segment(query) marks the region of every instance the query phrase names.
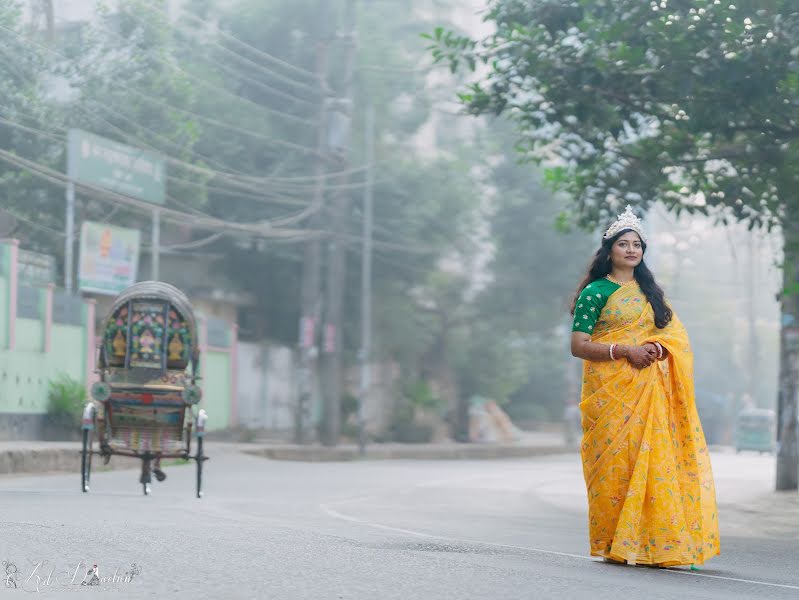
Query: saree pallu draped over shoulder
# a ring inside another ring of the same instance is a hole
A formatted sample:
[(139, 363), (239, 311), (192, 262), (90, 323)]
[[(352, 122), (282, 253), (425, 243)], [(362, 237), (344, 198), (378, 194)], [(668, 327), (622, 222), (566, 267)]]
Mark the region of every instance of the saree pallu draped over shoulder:
[(667, 566), (700, 564), (720, 552), (715, 490), (708, 450), (695, 406), (693, 375), (693, 357), (687, 333), (675, 314), (663, 330), (655, 327), (653, 310), (634, 281), (611, 294), (601, 313), (592, 338), (593, 343), (639, 345), (651, 341), (660, 343), (668, 352), (668, 358), (643, 369), (636, 369), (625, 360), (602, 362), (584, 361), (581, 412), (584, 432), (581, 451), (589, 504), (589, 526), (591, 554), (634, 563)]

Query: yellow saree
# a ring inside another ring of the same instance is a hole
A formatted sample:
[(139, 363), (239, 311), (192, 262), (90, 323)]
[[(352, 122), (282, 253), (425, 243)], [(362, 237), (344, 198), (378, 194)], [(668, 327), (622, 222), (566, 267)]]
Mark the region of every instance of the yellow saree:
[(668, 358), (643, 369), (636, 369), (625, 360), (602, 362), (584, 361), (581, 406), (583, 437), (581, 451), (589, 505), (589, 530), (591, 554), (631, 563), (667, 566), (700, 564), (720, 552), (715, 491), (708, 450), (695, 406), (693, 375), (693, 357), (686, 331), (675, 314), (663, 330), (655, 327), (653, 310), (635, 281), (613, 292), (602, 310), (591, 340), (598, 343), (636, 345), (651, 341), (660, 343), (668, 352)]

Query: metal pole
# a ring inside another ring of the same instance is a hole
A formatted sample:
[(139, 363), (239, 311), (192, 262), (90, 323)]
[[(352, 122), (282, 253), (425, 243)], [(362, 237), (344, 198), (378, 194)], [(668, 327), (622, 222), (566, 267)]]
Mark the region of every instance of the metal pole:
[(66, 236), (65, 243), (64, 273), (65, 287), (68, 294), (71, 294), (73, 290), (73, 270), (74, 224), (75, 202), (75, 191), (74, 184), (71, 180), (67, 183), (66, 192), (66, 219), (65, 232)]
[(150, 279), (154, 281), (158, 281), (160, 276), (159, 274), (160, 244), (160, 211), (156, 209), (152, 211), (151, 250), (151, 275)]
[[(303, 445), (307, 440), (307, 426), (310, 419), (312, 401), (315, 397), (317, 364), (317, 344), (318, 330), (322, 312), (321, 305), (322, 251), (320, 238), (314, 238), (306, 242), (302, 279), (299, 348), (300, 360), (298, 397), (294, 418), (294, 442)], [(316, 180), (313, 203), (318, 206), (325, 204), (326, 180), (327, 98), (328, 93), (327, 76), (330, 39), (325, 38), (319, 44), (317, 51), (316, 72), (318, 85), (321, 97), (318, 116), (317, 142), (314, 173)], [(322, 211), (318, 210), (310, 217), (310, 229), (319, 230), (322, 226)], [(326, 26), (329, 22), (328, 14), (330, 4), (325, 2), (320, 8), (321, 23)]]
[[(325, 300), (324, 340), (322, 357), (323, 401), (323, 420), (321, 430), (321, 443), (326, 446), (336, 446), (340, 433), (343, 359), (342, 355), (344, 304), (347, 262), (347, 244), (345, 237), (351, 201), (350, 193), (343, 185), (334, 196), (330, 218), (330, 228), (332, 232), (328, 255), (327, 284)], [(337, 140), (332, 144), (337, 150), (337, 168), (345, 170), (348, 164), (350, 149), (350, 138), (354, 93), (354, 73), (357, 56), (356, 33), (356, 0), (347, 0), (345, 7), (346, 32), (343, 36), (345, 47), (344, 73), (340, 79), (342, 93), (336, 105), (338, 121)], [(337, 178), (337, 183), (345, 185), (348, 181), (347, 174)]]
[(364, 197), (362, 273), (362, 336), (360, 357), (361, 361), (361, 373), (360, 392), (358, 405), (359, 449), (361, 455), (365, 454), (366, 441), (365, 420), (365, 407), (368, 403), (371, 385), (371, 350), (372, 318), (371, 297), (372, 275), (373, 188), (374, 176), (374, 107), (369, 105), (366, 112), (366, 155), (367, 167)]

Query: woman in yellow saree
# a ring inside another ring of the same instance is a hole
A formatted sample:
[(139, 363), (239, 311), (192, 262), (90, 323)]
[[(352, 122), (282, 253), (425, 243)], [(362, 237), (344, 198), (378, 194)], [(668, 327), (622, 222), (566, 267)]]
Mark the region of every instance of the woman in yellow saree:
[(643, 261), (646, 245), (640, 222), (629, 207), (608, 230), (573, 304), (572, 354), (584, 360), (581, 405), (583, 436), (581, 451), (589, 505), (589, 530), (591, 554), (609, 561), (665, 567), (701, 564), (720, 552), (715, 491), (708, 451), (695, 406), (692, 351), (686, 331), (665, 300), (663, 293)]

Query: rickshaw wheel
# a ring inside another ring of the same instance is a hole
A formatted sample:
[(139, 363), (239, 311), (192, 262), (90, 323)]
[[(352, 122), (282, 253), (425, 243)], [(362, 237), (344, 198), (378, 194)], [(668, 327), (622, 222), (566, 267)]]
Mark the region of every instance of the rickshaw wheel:
[(197, 470), (197, 498), (203, 498), (202, 485), (202, 468), (204, 460), (203, 449), (203, 438), (198, 436), (197, 441), (197, 452), (196, 456)]
[(81, 473), (82, 483), (81, 488), (84, 493), (89, 492), (92, 454), (93, 430), (84, 429), (82, 433), (82, 445), (81, 468)]

